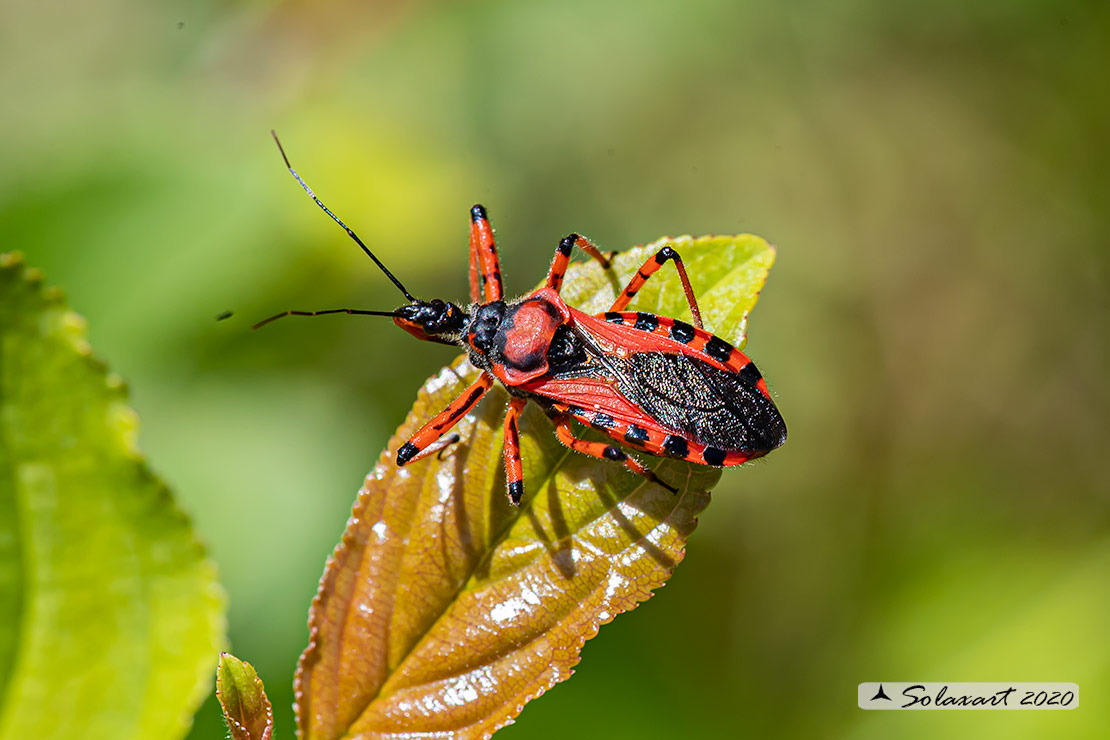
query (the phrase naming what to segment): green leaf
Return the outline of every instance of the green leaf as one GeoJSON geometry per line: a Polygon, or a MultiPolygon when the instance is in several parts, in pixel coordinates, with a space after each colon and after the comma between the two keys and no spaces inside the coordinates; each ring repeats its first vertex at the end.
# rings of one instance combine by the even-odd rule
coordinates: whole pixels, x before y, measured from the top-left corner
{"type": "Polygon", "coordinates": [[[271,740],[273,729],[273,717],[271,703],[266,695],[263,683],[252,665],[228,653],[221,653],[217,673],[217,696],[233,740],[271,740]]]}
{"type": "Polygon", "coordinates": [[[214,568],[164,485],[149,472],[136,449],[137,423],[121,381],[90,356],[82,318],[68,310],[59,291],[43,289],[39,272],[25,268],[17,254],[0,257],[0,740],[94,738],[163,740],[185,735],[193,711],[210,689],[213,660],[224,638],[224,601],[214,568]]]}
{"type": "MultiPolygon", "coordinates": [[[[527,493],[519,509],[507,503],[502,462],[502,421],[508,395],[497,387],[457,426],[463,441],[438,460],[433,456],[399,469],[393,464],[397,448],[415,429],[450,402],[478,373],[461,357],[424,384],[413,409],[366,480],[342,540],[327,565],[310,614],[310,642],[301,659],[296,681],[298,722],[303,740],[350,738],[396,738],[446,733],[459,738],[487,737],[517,716],[525,703],[571,675],[583,643],[614,617],[648,598],[673,572],[721,471],[680,461],[644,458],[663,479],[680,489],[677,495],[628,472],[625,467],[570,452],[556,441],[550,422],[531,404],[520,423],[527,493]]],[[[604,311],[635,270],[664,243],[675,245],[686,263],[708,327],[739,346],[744,340],[744,323],[774,259],[774,249],[755,236],[668,239],[618,255],[615,280],[591,262],[572,265],[562,292],[568,303],[592,312],[604,311]]],[[[689,315],[677,274],[670,266],[655,275],[638,295],[633,307],[679,317],[689,315]]]]}

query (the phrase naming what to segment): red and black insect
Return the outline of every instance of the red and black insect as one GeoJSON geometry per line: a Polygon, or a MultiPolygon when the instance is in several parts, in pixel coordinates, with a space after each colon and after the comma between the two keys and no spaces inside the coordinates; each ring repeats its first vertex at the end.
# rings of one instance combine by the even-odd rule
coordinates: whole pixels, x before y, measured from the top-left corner
{"type": "Polygon", "coordinates": [[[419,339],[463,347],[481,377],[397,450],[397,465],[404,465],[442,448],[438,443],[478,402],[497,380],[511,396],[504,424],[504,460],[509,498],[518,505],[524,492],[518,420],[528,400],[539,404],[553,421],[559,441],[578,452],[619,463],[656,484],[675,491],[635,457],[613,444],[583,440],[572,431],[571,418],[606,434],[621,446],[653,456],[677,458],[714,467],[737,465],[768,453],[785,442],[787,429],[755,364],[731,344],[703,329],[700,312],[680,255],[667,245],[646,261],[605,313],[592,316],[565,304],[559,294],[572,251],[576,246],[610,270],[610,262],[588,239],[573,233],[560,240],[544,287],[520,298],[505,301],[497,251],[485,208],[476,204],[471,210],[469,275],[471,302],[466,308],[437,299],[416,300],[348,226],[334,216],[293,169],[282,151],[286,166],[321,209],[342,226],[410,302],[390,312],[342,309],[309,312],[289,310],[258,323],[255,328],[287,315],[310,316],[337,313],[391,316],[397,325],[419,339]],[[624,311],[643,284],[669,260],[678,270],[694,324],[649,313],[624,311]]]}

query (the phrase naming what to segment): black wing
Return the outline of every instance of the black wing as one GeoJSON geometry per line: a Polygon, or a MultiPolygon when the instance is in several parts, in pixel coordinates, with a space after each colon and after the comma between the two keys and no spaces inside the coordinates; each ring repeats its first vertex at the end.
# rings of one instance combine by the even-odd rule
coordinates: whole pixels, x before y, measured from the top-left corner
{"type": "Polygon", "coordinates": [[[633,354],[627,361],[628,373],[618,377],[618,386],[623,393],[664,426],[678,430],[697,442],[727,450],[748,450],[769,451],[786,442],[786,426],[775,405],[742,373],[724,371],[692,355],[650,352],[633,354]]]}
{"type": "Polygon", "coordinates": [[[662,426],[704,445],[721,449],[768,452],[783,444],[787,435],[785,423],[774,404],[756,385],[758,374],[725,371],[695,356],[679,353],[641,352],[622,358],[605,353],[595,346],[588,334],[562,326],[557,332],[548,354],[552,374],[557,377],[575,376],[611,379],[622,394],[662,426]]]}

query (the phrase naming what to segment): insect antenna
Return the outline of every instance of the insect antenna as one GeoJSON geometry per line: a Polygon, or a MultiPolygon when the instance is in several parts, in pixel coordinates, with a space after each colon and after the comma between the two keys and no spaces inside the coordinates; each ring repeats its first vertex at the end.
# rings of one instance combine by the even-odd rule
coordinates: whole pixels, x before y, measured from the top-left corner
{"type": "Polygon", "coordinates": [[[344,313],[354,315],[363,315],[397,317],[395,312],[377,311],[364,310],[344,308],[334,309],[315,311],[300,311],[292,310],[282,312],[267,318],[253,325],[251,329],[256,330],[274,321],[287,316],[317,316],[331,314],[344,313]]]}
{"type": "Polygon", "coordinates": [[[286,166],[297,181],[322,210],[344,229],[347,233],[375,263],[403,294],[410,301],[415,302],[416,300],[399,281],[353,231],[328,208],[324,204],[292,167],[275,131],[271,129],[271,134],[280,152],[286,166]]]}

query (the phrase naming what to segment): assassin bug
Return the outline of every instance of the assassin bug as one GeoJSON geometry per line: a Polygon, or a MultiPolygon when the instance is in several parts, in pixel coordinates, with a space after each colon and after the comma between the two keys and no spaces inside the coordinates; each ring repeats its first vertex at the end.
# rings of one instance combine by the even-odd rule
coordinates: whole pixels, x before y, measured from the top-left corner
{"type": "Polygon", "coordinates": [[[392,317],[395,324],[419,339],[462,347],[482,375],[453,402],[416,432],[396,453],[399,467],[443,448],[442,440],[498,380],[511,396],[504,422],[504,458],[508,495],[513,504],[519,504],[524,491],[518,420],[527,401],[537,402],[554,422],[557,439],[575,451],[620,463],[647,480],[677,492],[636,458],[613,444],[585,440],[572,433],[571,418],[602,432],[621,445],[654,456],[678,458],[715,467],[738,465],[771,452],[786,441],[786,427],[757,368],[745,355],[724,340],[704,330],[699,309],[682,259],[672,247],[665,246],[643,264],[605,314],[589,315],[565,304],[559,294],[572,251],[577,247],[611,271],[610,261],[587,238],[572,233],[559,241],[544,287],[520,298],[505,301],[496,245],[486,210],[479,204],[471,209],[469,278],[471,301],[465,310],[454,302],[416,300],[351,229],[330,211],[293,169],[276,135],[272,134],[288,169],[321,209],[337,221],[410,302],[390,312],[349,309],[283,312],[256,324],[253,329],[288,315],[311,316],[338,313],[392,317]],[[693,324],[648,313],[624,311],[643,284],[667,262],[674,262],[691,311],[693,324]]]}

